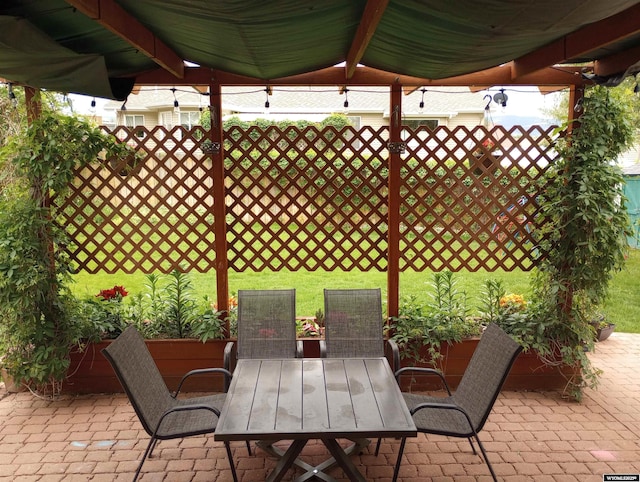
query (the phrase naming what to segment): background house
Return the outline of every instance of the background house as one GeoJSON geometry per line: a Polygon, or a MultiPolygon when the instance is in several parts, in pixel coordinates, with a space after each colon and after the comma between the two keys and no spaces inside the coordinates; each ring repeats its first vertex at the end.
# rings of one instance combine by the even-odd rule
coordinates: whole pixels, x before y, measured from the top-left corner
{"type": "Polygon", "coordinates": [[[628,239],[630,245],[637,248],[640,247],[640,164],[636,163],[623,167],[625,181],[624,194],[628,201],[627,208],[633,231],[633,234],[628,239]]]}
{"type": "MultiPolygon", "coordinates": [[[[347,115],[355,129],[366,126],[375,128],[389,124],[389,89],[384,87],[351,87],[345,93],[334,87],[273,87],[269,96],[265,88],[247,87],[225,87],[223,91],[222,109],[224,117],[237,116],[244,120],[252,120],[258,118],[320,121],[331,114],[340,113],[347,115]],[[269,107],[264,107],[268,99],[269,107]]],[[[170,128],[180,124],[188,128],[199,123],[201,111],[209,105],[209,96],[190,88],[145,87],[130,95],[126,102],[108,102],[104,108],[105,124],[109,126],[124,125],[129,127],[142,126],[149,128],[160,125],[170,128]]],[[[474,93],[467,88],[455,87],[417,90],[403,97],[403,124],[412,127],[420,125],[455,127],[461,125],[472,127],[483,123],[485,103],[482,92],[474,93]]]]}

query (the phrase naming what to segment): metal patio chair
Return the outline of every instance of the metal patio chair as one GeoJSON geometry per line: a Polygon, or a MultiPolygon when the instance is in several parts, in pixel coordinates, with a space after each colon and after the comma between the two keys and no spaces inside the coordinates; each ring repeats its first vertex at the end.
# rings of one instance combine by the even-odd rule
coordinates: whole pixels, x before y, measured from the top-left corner
{"type": "Polygon", "coordinates": [[[389,355],[392,370],[396,370],[400,364],[397,344],[392,340],[384,340],[381,293],[381,289],[352,289],[338,290],[324,289],[325,315],[325,339],[320,342],[321,357],[337,358],[352,357],[364,358],[369,357],[383,357],[389,355]]]}
{"type": "MultiPolygon", "coordinates": [[[[102,352],[113,368],[129,399],[144,429],[151,438],[137,469],[133,481],[137,480],[146,459],[151,456],[158,441],[211,433],[215,431],[219,416],[226,397],[225,393],[181,399],[176,398],[183,383],[189,376],[205,373],[218,372],[227,377],[231,377],[231,373],[221,368],[208,368],[191,371],[184,375],[174,395],[169,391],[142,337],[135,327],[130,326],[105,348],[102,352]]],[[[225,443],[233,478],[237,482],[237,477],[230,450],[229,443],[225,443]]]]}
{"type": "Polygon", "coordinates": [[[237,359],[269,359],[302,357],[303,353],[302,341],[296,341],[295,306],[295,290],[291,289],[284,290],[238,290],[238,318],[237,322],[238,330],[237,342],[227,342],[223,357],[223,367],[231,372],[235,369],[235,363],[237,359]]]}
{"type": "MultiPolygon", "coordinates": [[[[238,331],[237,342],[228,342],[225,347],[223,358],[223,366],[232,373],[235,369],[237,359],[258,359],[303,358],[303,342],[296,339],[295,306],[295,289],[282,289],[280,290],[238,290],[238,316],[237,321],[238,331]]],[[[269,453],[273,453],[274,449],[272,445],[274,441],[258,442],[258,446],[269,453]]],[[[247,441],[247,449],[251,455],[250,443],[247,441]]],[[[227,383],[224,391],[228,390],[227,383]]]]}
{"type": "MultiPolygon", "coordinates": [[[[498,481],[477,433],[482,430],[510,370],[522,347],[499,327],[491,323],[485,330],[468,365],[456,391],[452,394],[442,373],[434,369],[414,367],[406,367],[396,371],[396,377],[400,382],[400,376],[406,372],[418,372],[436,375],[440,378],[449,396],[444,397],[435,397],[409,393],[402,393],[419,432],[455,437],[468,438],[474,454],[477,454],[473,441],[475,438],[494,481],[498,481]]],[[[397,480],[400,464],[406,441],[405,437],[401,442],[398,459],[394,472],[393,481],[397,480]]]]}

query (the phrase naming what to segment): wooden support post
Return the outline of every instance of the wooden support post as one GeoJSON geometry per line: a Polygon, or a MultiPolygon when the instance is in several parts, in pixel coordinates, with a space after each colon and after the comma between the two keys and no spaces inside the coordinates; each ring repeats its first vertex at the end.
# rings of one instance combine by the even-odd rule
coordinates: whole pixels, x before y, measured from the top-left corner
{"type": "MultiPolygon", "coordinates": [[[[568,105],[568,121],[567,136],[578,126],[579,119],[583,112],[582,104],[584,96],[584,88],[573,85],[570,88],[570,93],[568,105]],[[580,105],[580,109],[575,107],[580,105]]],[[[559,309],[569,317],[573,308],[574,285],[566,285],[564,290],[559,293],[558,304],[559,302],[559,309]]],[[[571,159],[567,159],[566,169],[569,170],[573,169],[571,159]]],[[[565,271],[570,268],[563,266],[560,271],[565,271]]]]}
{"type": "Polygon", "coordinates": [[[40,89],[35,89],[32,87],[26,86],[24,87],[25,95],[25,99],[27,114],[27,120],[30,125],[34,120],[40,117],[42,108],[40,89]]]}
{"type": "Polygon", "coordinates": [[[570,86],[570,92],[568,106],[568,111],[569,131],[571,131],[575,124],[570,121],[578,119],[581,115],[584,109],[580,108],[576,109],[576,106],[580,105],[581,107],[583,101],[584,95],[584,88],[574,85],[570,86]]]}
{"type": "MultiPolygon", "coordinates": [[[[214,208],[214,226],[216,261],[216,281],[217,303],[218,310],[228,313],[229,307],[228,264],[226,232],[226,195],[224,183],[225,176],[223,138],[221,85],[212,81],[210,85],[210,109],[211,127],[209,132],[211,144],[210,154],[212,162],[214,208]]],[[[230,337],[230,325],[228,320],[225,326],[225,336],[230,337]]]]}
{"type": "Polygon", "coordinates": [[[389,157],[388,214],[388,265],[387,270],[388,280],[387,305],[389,317],[399,316],[399,283],[400,261],[400,173],[402,160],[401,156],[405,147],[401,137],[402,125],[402,85],[396,83],[391,86],[389,145],[388,143],[389,157]]]}

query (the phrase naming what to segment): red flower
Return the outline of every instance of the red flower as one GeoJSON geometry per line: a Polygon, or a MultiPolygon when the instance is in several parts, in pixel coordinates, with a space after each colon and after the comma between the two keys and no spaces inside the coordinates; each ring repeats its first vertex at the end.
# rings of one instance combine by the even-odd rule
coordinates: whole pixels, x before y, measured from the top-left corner
{"type": "Polygon", "coordinates": [[[109,300],[114,299],[118,300],[128,295],[128,293],[123,286],[116,285],[111,289],[101,290],[97,296],[102,298],[104,300],[109,300]]]}

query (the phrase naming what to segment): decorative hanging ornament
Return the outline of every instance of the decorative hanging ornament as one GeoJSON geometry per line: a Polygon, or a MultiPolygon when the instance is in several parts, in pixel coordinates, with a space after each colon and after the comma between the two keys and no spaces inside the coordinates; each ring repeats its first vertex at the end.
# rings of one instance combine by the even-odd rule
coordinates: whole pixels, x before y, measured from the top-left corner
{"type": "Polygon", "coordinates": [[[493,97],[493,101],[498,104],[503,108],[507,106],[507,102],[508,98],[507,94],[504,93],[504,89],[500,89],[500,92],[496,93],[493,97]]]}

